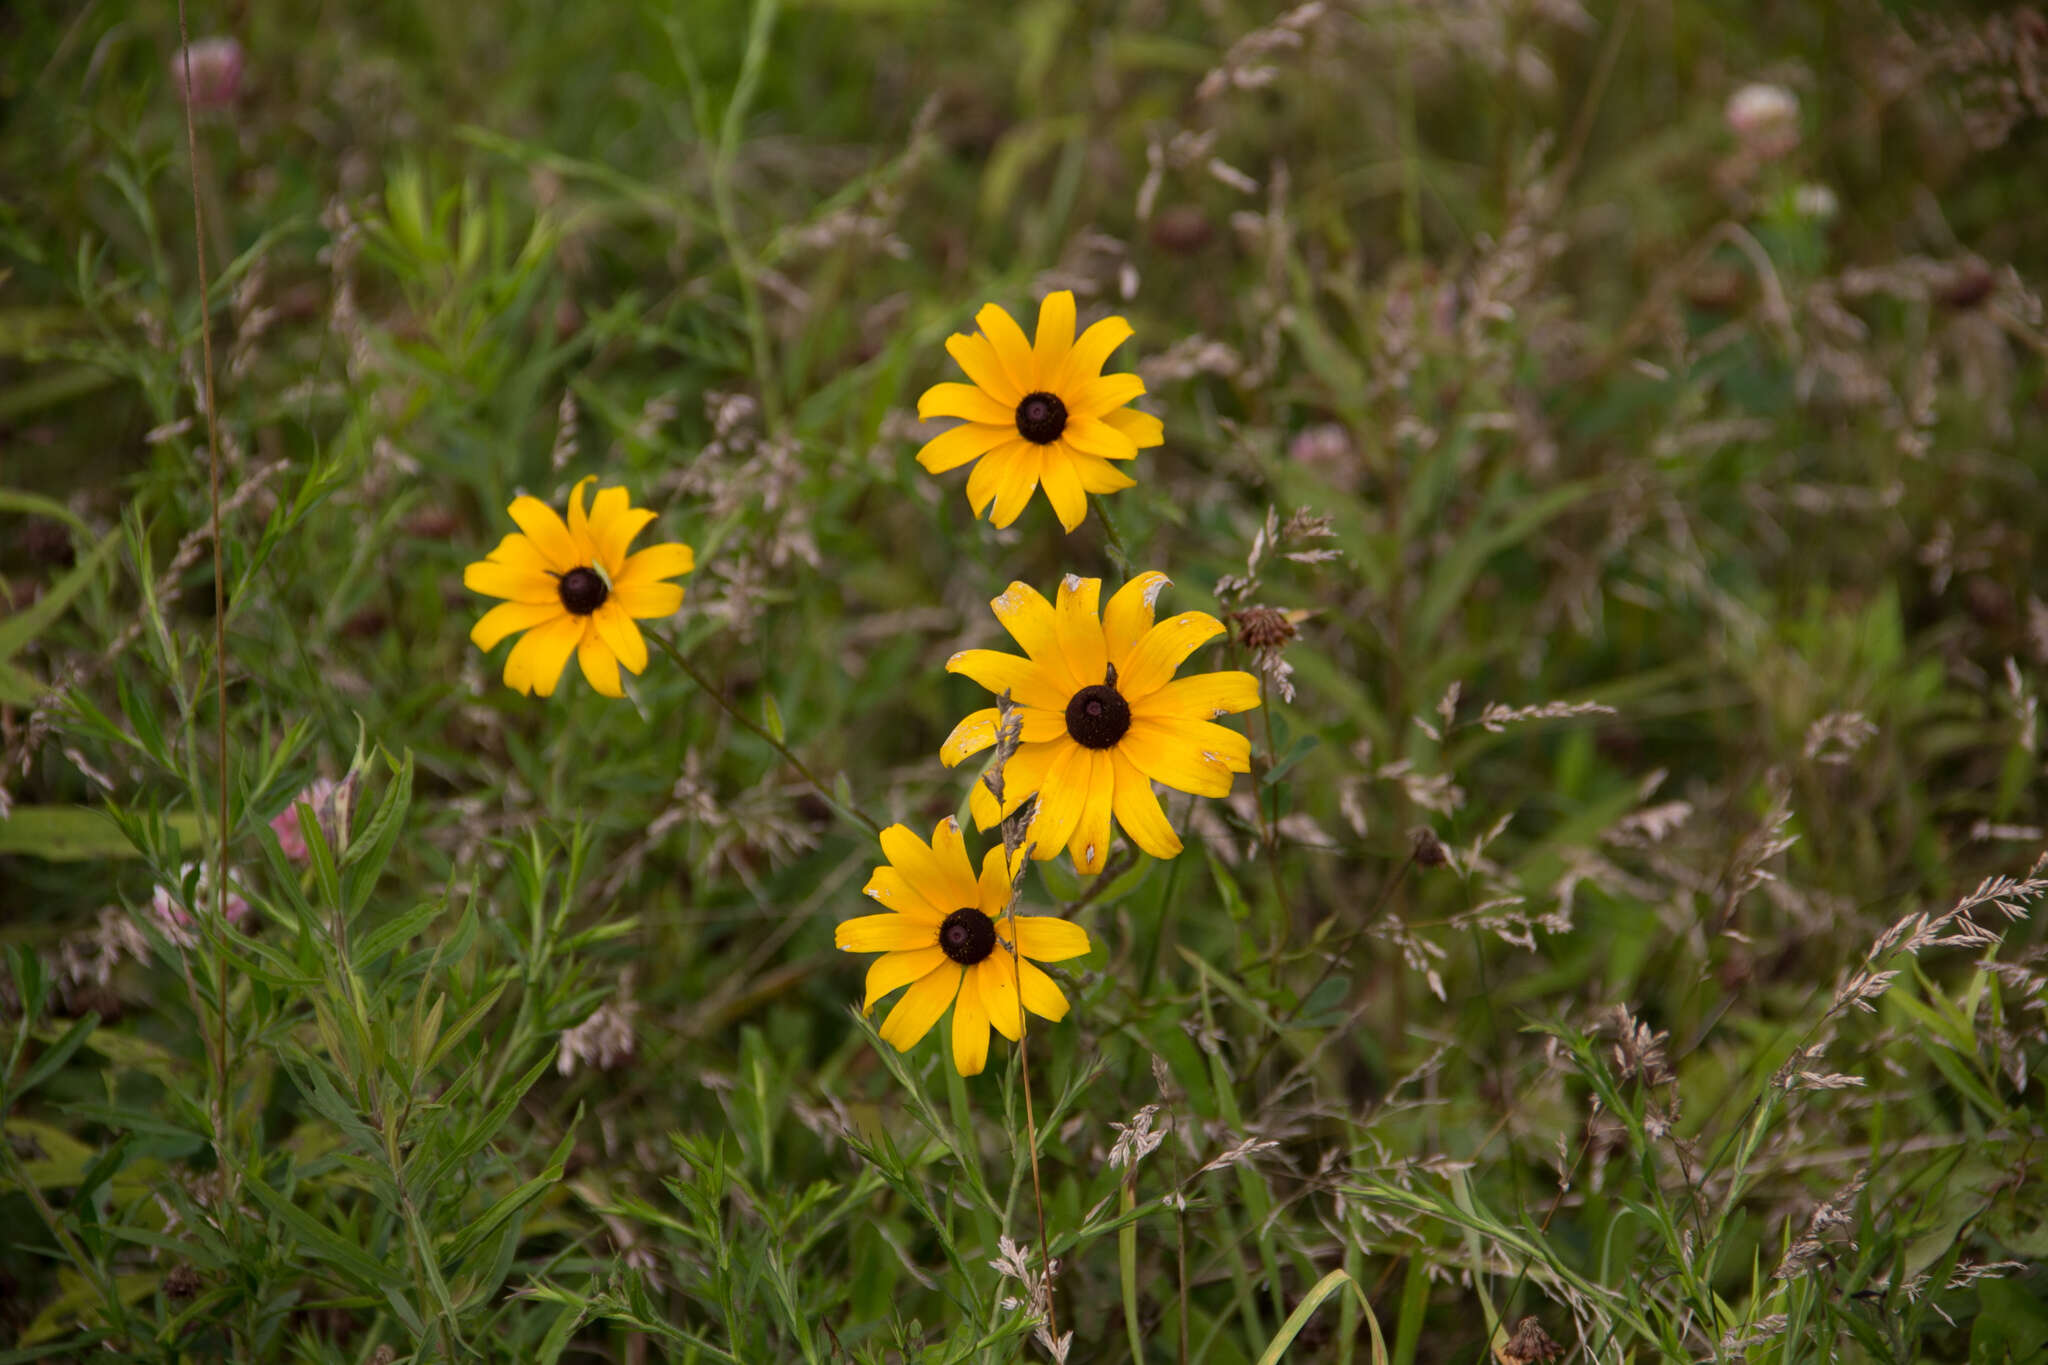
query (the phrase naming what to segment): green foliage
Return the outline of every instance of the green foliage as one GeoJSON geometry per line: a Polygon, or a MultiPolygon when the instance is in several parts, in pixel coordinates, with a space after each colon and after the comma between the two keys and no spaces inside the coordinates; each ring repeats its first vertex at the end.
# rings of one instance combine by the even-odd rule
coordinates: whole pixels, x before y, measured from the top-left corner
{"type": "Polygon", "coordinates": [[[1507,1361],[1527,1319],[1588,1361],[2020,1362],[2048,1352],[2041,835],[2048,799],[2037,699],[2048,643],[2039,19],[1893,7],[1254,6],[1110,0],[766,0],[686,6],[367,6],[189,15],[243,45],[238,93],[183,120],[175,8],[27,4],[0,19],[0,1039],[0,1360],[976,1362],[1050,1358],[1041,1291],[1075,1362],[1507,1361]],[[997,636],[985,603],[1005,585],[1158,567],[1179,610],[1294,612],[1282,670],[1234,632],[1189,667],[1262,669],[1252,771],[1228,801],[1168,801],[1187,851],[1163,864],[1121,846],[1099,878],[1037,863],[1028,908],[1081,921],[1096,949],[1057,970],[1073,1012],[963,1080],[938,1035],[899,1055],[859,1011],[860,967],[830,946],[879,858],[870,825],[962,814],[970,773],[934,761],[947,729],[982,698],[942,665],[997,636]],[[915,400],[985,299],[1023,316],[1053,287],[1124,315],[1167,441],[1069,537],[1040,502],[997,534],[916,464],[915,400]],[[519,698],[466,637],[481,604],[460,585],[522,490],[556,502],[586,473],[626,486],[700,565],[630,701],[519,698]],[[1770,148],[1731,125],[1728,97],[1753,78],[1797,93],[1791,140],[1770,148]],[[221,434],[217,600],[201,326],[211,335],[221,434]]]}

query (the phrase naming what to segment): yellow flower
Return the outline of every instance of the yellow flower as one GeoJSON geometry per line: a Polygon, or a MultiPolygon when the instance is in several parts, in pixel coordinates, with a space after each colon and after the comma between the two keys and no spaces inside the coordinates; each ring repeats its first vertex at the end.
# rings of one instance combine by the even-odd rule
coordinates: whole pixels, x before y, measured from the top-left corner
{"type": "Polygon", "coordinates": [[[521,533],[508,534],[486,560],[465,567],[464,585],[488,596],[510,599],[489,610],[470,632],[473,643],[487,652],[512,633],[527,632],[508,654],[503,680],[524,695],[551,696],[572,651],[591,686],[605,696],[622,697],[619,665],[638,676],[648,663],[647,644],[633,620],[670,616],[683,602],[682,585],[663,581],[692,571],[695,556],[688,544],[658,544],[628,555],[627,546],[655,517],[653,510],[632,508],[625,488],[598,490],[586,515],[583,492],[595,476],[580,481],[571,494],[567,524],[550,506],[531,496],[519,496],[508,508],[521,533]]]}
{"type": "MultiPolygon", "coordinates": [[[[945,666],[999,694],[1007,688],[1022,713],[1021,743],[1002,771],[1004,798],[1000,811],[983,781],[975,782],[970,807],[984,830],[1035,794],[1040,798],[1024,839],[1036,859],[1049,859],[1066,846],[1081,873],[1100,872],[1108,851],[1112,817],[1141,849],[1157,858],[1173,857],[1183,849],[1153,790],[1153,782],[1201,796],[1227,797],[1235,774],[1249,771],[1250,744],[1245,736],[1212,722],[1219,717],[1259,706],[1258,683],[1252,674],[1233,670],[1172,679],[1176,669],[1197,648],[1223,632],[1223,624],[1206,613],[1188,611],[1154,625],[1154,602],[1169,580],[1156,571],[1137,575],[1114,594],[1098,621],[1099,580],[1066,576],[1055,607],[1025,583],[1014,582],[991,606],[1027,658],[979,648],[955,654],[945,666]]],[[[992,706],[968,715],[945,742],[940,755],[948,767],[992,745],[997,738],[998,710],[992,706]]]]}
{"type": "Polygon", "coordinates": [[[1101,374],[1103,364],[1133,330],[1121,316],[1102,319],[1075,340],[1075,304],[1071,290],[1049,294],[1041,306],[1034,345],[1005,310],[990,302],[977,313],[978,335],[950,337],[945,346],[972,382],[935,384],[918,399],[919,418],[954,417],[965,421],[926,444],[916,456],[926,470],[937,475],[978,459],[967,483],[967,495],[974,512],[999,528],[1011,525],[1040,484],[1065,529],[1071,532],[1085,519],[1088,493],[1108,494],[1136,482],[1109,462],[1134,458],[1138,450],[1163,444],[1163,427],[1159,418],[1125,407],[1146,390],[1136,374],[1101,374]]]}
{"type": "Polygon", "coordinates": [[[865,892],[887,908],[887,912],[847,920],[836,927],[836,946],[848,951],[884,953],[868,970],[863,1013],[870,1013],[881,996],[908,985],[878,1032],[901,1052],[917,1045],[951,1004],[954,1063],[962,1076],[979,1074],[986,1064],[990,1026],[1013,1042],[1022,1035],[1026,1010],[1052,1022],[1065,1016],[1069,1005],[1057,985],[1031,961],[1056,962],[1087,954],[1090,940],[1079,926],[1054,917],[1009,914],[1011,884],[1000,845],[988,851],[977,882],[958,823],[949,816],[936,827],[929,846],[901,823],[884,830],[879,838],[889,865],[876,868],[865,892]]]}

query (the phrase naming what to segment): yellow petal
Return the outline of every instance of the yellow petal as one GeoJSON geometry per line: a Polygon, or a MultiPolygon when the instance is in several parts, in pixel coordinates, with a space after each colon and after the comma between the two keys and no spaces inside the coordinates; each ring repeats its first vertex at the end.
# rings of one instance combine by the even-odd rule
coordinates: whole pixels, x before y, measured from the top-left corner
{"type": "MultiPolygon", "coordinates": [[[[1096,322],[1085,331],[1074,345],[1055,380],[1055,390],[1064,400],[1084,384],[1098,376],[1109,357],[1133,333],[1130,325],[1122,317],[1109,317],[1096,322]]],[[[1073,414],[1073,402],[1067,401],[1069,415],[1073,414]]]]}
{"type": "Polygon", "coordinates": [[[601,564],[614,581],[622,574],[630,543],[656,518],[653,509],[629,507],[624,489],[605,489],[597,494],[591,517],[592,534],[601,564]]]}
{"type": "Polygon", "coordinates": [[[875,960],[867,972],[862,1010],[864,1015],[871,1014],[879,999],[902,986],[918,980],[947,963],[943,949],[934,946],[922,949],[887,953],[875,960]]]}
{"type": "Polygon", "coordinates": [[[1105,376],[1085,382],[1074,389],[1074,398],[1068,402],[1068,420],[1097,418],[1134,400],[1146,391],[1142,378],[1134,374],[1125,373],[1105,376]]]}
{"type": "Polygon", "coordinates": [[[1071,695],[1071,689],[1063,689],[1062,682],[1068,670],[1062,668],[1057,675],[1029,658],[986,649],[974,649],[958,652],[947,661],[946,671],[966,676],[998,696],[1007,688],[1014,700],[1033,708],[1063,711],[1071,695]]]}
{"type": "Polygon", "coordinates": [[[1215,617],[1200,612],[1185,612],[1155,625],[1136,641],[1119,673],[1119,692],[1133,703],[1166,685],[1180,665],[1194,650],[1223,632],[1224,628],[1215,617]]]}
{"type": "Polygon", "coordinates": [[[1075,677],[1086,687],[1106,682],[1107,657],[1099,615],[1100,579],[1069,575],[1064,577],[1058,592],[1055,613],[1057,635],[1061,649],[1075,677]]]}
{"type": "Polygon", "coordinates": [[[1152,716],[1205,721],[1260,706],[1259,682],[1253,674],[1241,671],[1225,671],[1190,676],[1173,680],[1131,704],[1133,716],[1152,716]]]}
{"type": "Polygon", "coordinates": [[[925,444],[917,453],[916,460],[929,473],[942,474],[980,457],[1005,442],[1017,439],[1014,423],[1008,427],[985,423],[969,422],[948,430],[925,444]]]}
{"type": "Polygon", "coordinates": [[[996,950],[973,969],[985,1011],[993,1027],[1010,1041],[1018,1041],[1024,1029],[1025,1019],[1017,988],[1015,968],[1008,949],[999,942],[996,950]]]}
{"type": "Polygon", "coordinates": [[[549,569],[548,563],[527,537],[519,533],[508,533],[486,558],[492,562],[545,575],[549,569]]]}
{"type": "Polygon", "coordinates": [[[949,885],[960,898],[960,909],[978,905],[979,895],[976,877],[966,846],[963,834],[956,818],[948,815],[936,823],[930,844],[932,854],[949,878],[949,885]]]}
{"type": "Polygon", "coordinates": [[[1116,821],[1138,847],[1155,858],[1173,858],[1182,851],[1183,845],[1171,825],[1153,789],[1152,781],[1131,762],[1121,747],[1111,751],[1115,785],[1113,804],[1116,821]]]}
{"type": "Polygon", "coordinates": [[[1110,460],[1127,460],[1136,458],[1137,448],[1131,438],[1099,418],[1071,418],[1060,435],[1063,441],[1082,453],[1110,460]]]}
{"type": "Polygon", "coordinates": [[[681,543],[665,543],[648,547],[626,558],[612,586],[616,589],[643,586],[692,572],[694,568],[694,553],[689,545],[681,543]]]}
{"type": "Polygon", "coordinates": [[[585,631],[577,649],[578,660],[585,677],[595,691],[607,697],[620,698],[624,695],[620,679],[617,659],[593,627],[585,631]]]}
{"type": "Polygon", "coordinates": [[[515,499],[509,506],[510,515],[552,570],[562,573],[587,565],[562,518],[547,504],[528,494],[515,499]]]}
{"type": "Polygon", "coordinates": [[[995,401],[1007,406],[1013,412],[1025,393],[1025,389],[1010,375],[1000,359],[996,348],[987,336],[954,334],[947,339],[944,347],[966,374],[975,387],[995,401]]]}
{"type": "Polygon", "coordinates": [[[1131,648],[1153,627],[1155,603],[1159,595],[1172,581],[1159,571],[1145,571],[1128,580],[1111,598],[1104,611],[1103,621],[1108,660],[1119,667],[1121,691],[1127,685],[1122,676],[1126,671],[1131,648]]]}
{"type": "Polygon", "coordinates": [[[1075,297],[1071,290],[1058,290],[1048,295],[1041,304],[1035,333],[1034,356],[1041,387],[1059,374],[1073,343],[1076,319],[1075,297]]]}
{"type": "Polygon", "coordinates": [[[1026,705],[1019,708],[1021,714],[1019,739],[1023,743],[1038,743],[1062,737],[1068,733],[1063,708],[1057,710],[1026,705]]]}
{"type": "Polygon", "coordinates": [[[986,831],[1002,817],[1002,813],[998,810],[993,795],[988,789],[984,780],[988,770],[985,764],[982,774],[978,774],[969,792],[969,810],[977,829],[986,831]]]}
{"type": "Polygon", "coordinates": [[[960,988],[953,1004],[952,1034],[954,1063],[961,1076],[979,1075],[985,1067],[989,1048],[990,1020],[977,985],[978,973],[963,971],[960,988]]]}
{"type": "Polygon", "coordinates": [[[595,544],[590,532],[590,524],[585,508],[585,489],[597,480],[595,475],[579,479],[570,492],[568,507],[568,530],[580,562],[588,564],[596,560],[595,544]]]}
{"type": "Polygon", "coordinates": [[[684,599],[684,589],[679,583],[659,582],[614,588],[607,605],[614,603],[632,619],[666,618],[673,615],[680,607],[684,599]]]}
{"type": "Polygon", "coordinates": [[[1086,490],[1076,467],[1076,459],[1060,445],[1050,446],[1042,459],[1041,482],[1048,500],[1065,531],[1070,533],[1081,525],[1087,514],[1086,490]]]}
{"type": "Polygon", "coordinates": [[[932,907],[941,912],[972,906],[976,899],[974,879],[964,853],[964,844],[955,846],[955,858],[946,858],[937,853],[906,826],[897,823],[882,831],[879,841],[888,860],[932,907]]]}
{"type": "Polygon", "coordinates": [[[863,892],[879,904],[900,915],[928,925],[935,933],[944,917],[919,890],[914,887],[901,871],[891,866],[874,868],[863,892]]]}
{"type": "Polygon", "coordinates": [[[907,1051],[921,1040],[943,1014],[955,995],[962,973],[958,966],[948,962],[912,984],[899,999],[879,1030],[880,1036],[900,1051],[907,1051]]]}
{"type": "Polygon", "coordinates": [[[976,314],[976,323],[992,345],[995,353],[1005,372],[1017,387],[1019,401],[1028,393],[1041,390],[1042,385],[1032,348],[1015,320],[1000,306],[990,303],[984,305],[976,314]]]}
{"type": "Polygon", "coordinates": [[[635,675],[642,673],[648,662],[648,649],[644,638],[627,611],[612,597],[601,606],[591,617],[596,633],[626,670],[635,675]]]}
{"type": "Polygon", "coordinates": [[[1000,482],[1012,461],[1022,456],[1030,444],[1021,439],[1005,442],[981,457],[970,473],[964,493],[976,518],[981,517],[996,495],[1000,482]]]}
{"type": "Polygon", "coordinates": [[[918,400],[918,415],[921,421],[938,417],[954,417],[978,423],[1015,426],[1015,403],[1005,405],[973,385],[957,383],[940,383],[926,390],[918,400]]]}
{"type": "Polygon", "coordinates": [[[1087,954],[1091,947],[1088,935],[1080,925],[1052,916],[1018,916],[1011,923],[1017,948],[1025,957],[1043,962],[1058,962],[1087,954]]]}
{"type": "Polygon", "coordinates": [[[1069,843],[1069,850],[1076,871],[1084,875],[1093,875],[1100,872],[1105,864],[1110,841],[1114,788],[1113,770],[1110,751],[1104,750],[1088,750],[1090,763],[1086,780],[1086,797],[1069,843]]]}
{"type": "Polygon", "coordinates": [[[1005,463],[997,472],[993,498],[988,510],[988,519],[993,527],[1000,529],[1011,525],[1021,513],[1038,485],[1043,462],[1043,447],[1024,441],[1021,449],[1012,451],[1005,463]]]}
{"type": "Polygon", "coordinates": [[[1097,419],[1128,436],[1139,450],[1163,445],[1163,422],[1158,416],[1127,407],[1107,412],[1097,419]]]}
{"type": "MultiPolygon", "coordinates": [[[[1073,675],[1058,641],[1055,612],[1052,604],[1028,584],[1015,580],[990,604],[995,615],[1028,656],[1044,670],[1060,695],[1057,705],[1063,709],[1067,700],[1082,684],[1073,675]]],[[[1032,705],[1048,704],[1033,699],[1032,705]]]]}
{"type": "MultiPolygon", "coordinates": [[[[592,496],[585,524],[586,533],[594,544],[599,544],[615,520],[630,509],[630,497],[625,487],[616,486],[599,490],[592,496]]],[[[594,477],[582,483],[594,482],[594,477]]],[[[572,520],[572,534],[575,528],[572,520]]]]}
{"type": "Polygon", "coordinates": [[[1075,453],[1072,457],[1072,465],[1084,491],[1091,494],[1104,495],[1134,486],[1136,480],[1108,462],[1098,457],[1075,453]]]}
{"type": "Polygon", "coordinates": [[[915,950],[936,947],[938,926],[905,915],[889,913],[857,917],[840,923],[835,927],[835,944],[842,950],[854,952],[881,952],[915,950]]]}
{"type": "Polygon", "coordinates": [[[1047,974],[1026,959],[1017,963],[1021,999],[1026,1009],[1050,1021],[1058,1021],[1068,1013],[1068,1003],[1058,987],[1047,974]]]}
{"type": "Polygon", "coordinates": [[[993,919],[1001,916],[1008,907],[1012,896],[1012,879],[1003,847],[998,843],[985,853],[979,878],[977,907],[993,919]]]}
{"type": "Polygon", "coordinates": [[[561,605],[558,580],[544,572],[488,561],[470,563],[464,570],[464,585],[472,591],[524,603],[553,603],[558,609],[561,605]]]}
{"type": "Polygon", "coordinates": [[[565,613],[528,631],[513,648],[507,659],[504,681],[523,695],[551,696],[570,655],[575,651],[584,634],[584,619],[565,613]]]}
{"type": "Polygon", "coordinates": [[[506,602],[494,607],[481,618],[472,629],[470,639],[479,648],[488,652],[510,634],[531,628],[566,612],[558,601],[539,603],[506,602]]]}
{"type": "Polygon", "coordinates": [[[972,712],[957,724],[942,745],[940,756],[943,765],[950,768],[969,757],[993,746],[997,737],[998,709],[990,707],[972,712]]]}
{"type": "Polygon", "coordinates": [[[1171,788],[1201,796],[1220,797],[1229,795],[1233,780],[1233,768],[1219,752],[1189,747],[1173,727],[1187,722],[1134,719],[1130,729],[1118,744],[1118,751],[1142,774],[1171,788]]]}
{"type": "Polygon", "coordinates": [[[1053,761],[1065,747],[1074,747],[1072,741],[1066,738],[1062,721],[1058,736],[1046,742],[1023,742],[1004,768],[1004,803],[999,813],[985,782],[978,777],[970,800],[970,807],[979,829],[985,829],[1011,814],[1042,786],[1053,761]]]}
{"type": "MultiPolygon", "coordinates": [[[[1088,795],[1094,752],[1068,739],[1052,742],[1054,757],[1038,793],[1039,800],[1024,839],[1034,859],[1043,860],[1058,856],[1070,839],[1088,795]]],[[[1006,805],[1016,795],[1006,786],[1006,805]]]]}

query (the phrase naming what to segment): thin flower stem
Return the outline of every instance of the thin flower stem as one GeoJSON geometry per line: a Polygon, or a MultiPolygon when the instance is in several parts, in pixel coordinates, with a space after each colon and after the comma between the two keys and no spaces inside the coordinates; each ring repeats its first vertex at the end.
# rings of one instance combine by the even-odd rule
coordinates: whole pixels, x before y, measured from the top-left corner
{"type": "Polygon", "coordinates": [[[1278,784],[1268,780],[1279,760],[1273,729],[1269,680],[1263,671],[1260,675],[1260,710],[1264,724],[1267,754],[1265,774],[1254,776],[1254,805],[1259,812],[1264,857],[1275,898],[1275,924],[1268,975],[1277,983],[1290,920],[1290,914],[1279,863],[1279,813],[1278,784]],[[1268,818],[1263,794],[1256,789],[1261,784],[1272,792],[1272,811],[1268,818]]]}
{"type": "Polygon", "coordinates": [[[229,1182],[228,1207],[233,1207],[234,1167],[227,1155],[228,1095],[230,1084],[229,1033],[229,982],[224,937],[227,914],[229,835],[229,764],[226,677],[229,661],[227,642],[224,559],[221,524],[221,461],[210,323],[210,284],[205,245],[206,228],[198,183],[198,151],[193,107],[197,88],[193,75],[191,43],[184,0],[178,0],[179,35],[184,69],[184,105],[188,150],[188,174],[195,228],[194,250],[199,284],[199,325],[202,344],[203,390],[209,454],[209,507],[215,614],[217,740],[217,818],[218,854],[214,870],[216,914],[211,926],[217,970],[216,997],[220,1030],[214,1042],[214,1062],[218,1083],[215,1106],[216,1154],[229,1182]]]}
{"type": "Polygon", "coordinates": [[[648,632],[663,651],[702,691],[739,724],[769,744],[834,809],[861,824],[878,837],[883,827],[864,812],[850,806],[841,804],[840,800],[785,743],[740,710],[662,634],[648,632]]]}
{"type": "Polygon", "coordinates": [[[1004,916],[1012,923],[1008,945],[1017,984],[1020,1079],[1024,1094],[1031,1176],[1041,1249],[1041,1273],[1044,1290],[1048,1335],[1056,1341],[1058,1333],[1054,1301],[1053,1270],[1042,1193],[1028,1054],[1028,1024],[1022,999],[1021,967],[1017,942],[1014,900],[1004,916]]]}
{"type": "Polygon", "coordinates": [[[1127,578],[1133,566],[1121,533],[1109,511],[1104,498],[1098,495],[1094,500],[1095,511],[1104,529],[1106,543],[1112,558],[1122,569],[1127,578]]]}

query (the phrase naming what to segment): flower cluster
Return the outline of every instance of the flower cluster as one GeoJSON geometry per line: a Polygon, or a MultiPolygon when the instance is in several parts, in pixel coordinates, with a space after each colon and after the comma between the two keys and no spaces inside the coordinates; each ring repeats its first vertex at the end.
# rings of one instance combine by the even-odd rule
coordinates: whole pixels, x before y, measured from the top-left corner
{"type": "MultiPolygon", "coordinates": [[[[941,820],[928,844],[900,823],[879,832],[884,859],[865,889],[885,909],[838,925],[839,948],[881,954],[868,971],[864,1011],[900,989],[879,1034],[907,1052],[951,1011],[952,1062],[964,1076],[984,1070],[992,1031],[1017,1041],[1031,1014],[1055,1022],[1069,1011],[1066,996],[1038,964],[1070,961],[1092,951],[1086,930],[1059,918],[1018,914],[1016,892],[1028,863],[1067,854],[1079,874],[1104,873],[1117,829],[1145,855],[1172,859],[1183,847],[1156,789],[1223,798],[1250,765],[1249,739],[1217,721],[1261,705],[1260,679],[1243,670],[1175,676],[1194,652],[1227,633],[1218,617],[1194,610],[1156,618],[1166,575],[1147,570],[1105,594],[1103,579],[1066,574],[1051,601],[1025,582],[1012,582],[990,605],[1022,654],[972,647],[945,664],[995,694],[997,704],[973,711],[952,730],[938,755],[947,769],[989,751],[968,798],[981,831],[1012,819],[1005,842],[985,850],[978,875],[957,822],[941,820]]],[[[974,513],[1001,529],[1015,523],[1039,488],[1065,532],[1083,524],[1089,500],[1136,485],[1120,467],[1165,440],[1161,419],[1128,406],[1146,392],[1142,378],[1104,369],[1133,329],[1120,317],[1102,318],[1078,333],[1074,294],[1062,290],[1045,298],[1033,338],[993,302],[977,312],[975,334],[951,336],[945,347],[970,382],[936,383],[918,399],[919,419],[958,419],[917,451],[917,462],[934,475],[972,464],[966,492],[974,513]]],[[[628,551],[656,515],[615,486],[586,501],[589,477],[572,488],[566,519],[537,497],[518,496],[507,509],[518,529],[464,573],[466,587],[501,601],[477,621],[470,638],[486,652],[519,634],[504,663],[504,682],[523,695],[552,696],[572,653],[596,693],[623,697],[622,673],[641,675],[650,657],[638,623],[676,613],[695,554],[681,542],[628,551]]],[[[620,1052],[592,1035],[564,1041],[564,1067],[620,1052]]],[[[276,823],[287,856],[305,856],[296,807],[276,823]]],[[[323,825],[333,817],[329,792],[307,793],[323,825]]],[[[603,1026],[629,1039],[623,1015],[603,1026]]]]}

